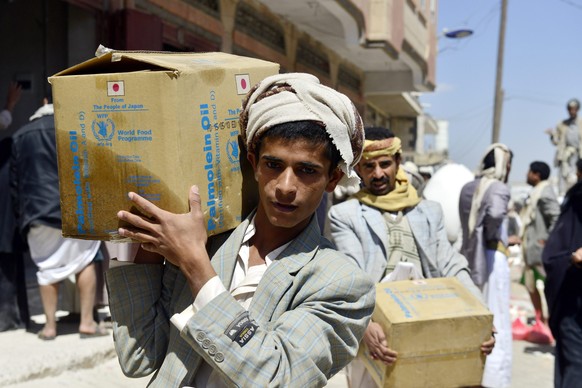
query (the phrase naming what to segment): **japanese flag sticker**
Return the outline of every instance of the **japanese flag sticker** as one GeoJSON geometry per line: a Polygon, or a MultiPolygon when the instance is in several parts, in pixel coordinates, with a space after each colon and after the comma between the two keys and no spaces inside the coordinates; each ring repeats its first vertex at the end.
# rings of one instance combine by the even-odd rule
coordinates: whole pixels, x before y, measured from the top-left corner
{"type": "Polygon", "coordinates": [[[249,91],[251,87],[249,74],[237,74],[239,75],[235,75],[235,77],[237,88],[237,93],[238,95],[245,94],[249,91]]]}
{"type": "Polygon", "coordinates": [[[124,81],[108,81],[107,84],[107,95],[110,96],[124,96],[125,94],[124,85],[124,81]]]}

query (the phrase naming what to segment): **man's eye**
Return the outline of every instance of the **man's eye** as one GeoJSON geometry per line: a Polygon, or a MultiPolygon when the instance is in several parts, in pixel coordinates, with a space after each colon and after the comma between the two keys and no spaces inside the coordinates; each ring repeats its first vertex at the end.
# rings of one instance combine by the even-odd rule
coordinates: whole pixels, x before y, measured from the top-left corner
{"type": "Polygon", "coordinates": [[[301,169],[301,173],[302,172],[306,174],[313,174],[317,171],[313,168],[308,167],[304,167],[301,169]]]}
{"type": "Polygon", "coordinates": [[[279,167],[278,163],[270,161],[267,161],[266,164],[267,167],[271,169],[275,169],[279,167]]]}

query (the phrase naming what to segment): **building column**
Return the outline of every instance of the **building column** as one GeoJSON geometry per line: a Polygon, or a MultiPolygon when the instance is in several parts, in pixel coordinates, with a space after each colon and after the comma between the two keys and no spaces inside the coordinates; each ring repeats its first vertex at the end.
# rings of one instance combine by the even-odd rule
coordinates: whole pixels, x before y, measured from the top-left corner
{"type": "Polygon", "coordinates": [[[341,58],[333,51],[329,50],[327,54],[329,60],[330,70],[330,77],[333,88],[337,90],[339,87],[339,79],[338,81],[339,74],[339,70],[341,62],[341,58]]]}
{"type": "Polygon", "coordinates": [[[296,62],[297,48],[299,40],[299,32],[292,23],[285,22],[283,27],[284,31],[285,41],[286,56],[287,60],[286,69],[287,72],[295,72],[296,66],[296,62]]]}
{"type": "Polygon", "coordinates": [[[220,14],[221,20],[224,30],[222,38],[221,50],[222,52],[231,53],[233,52],[233,45],[235,25],[237,6],[240,0],[220,0],[220,14]]]}

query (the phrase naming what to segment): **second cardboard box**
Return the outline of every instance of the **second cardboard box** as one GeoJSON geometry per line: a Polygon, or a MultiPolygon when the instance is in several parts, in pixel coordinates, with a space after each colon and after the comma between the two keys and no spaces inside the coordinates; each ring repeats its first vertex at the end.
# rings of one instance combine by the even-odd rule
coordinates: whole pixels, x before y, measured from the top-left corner
{"type": "Polygon", "coordinates": [[[491,337],[492,323],[493,317],[489,310],[465,287],[455,278],[437,278],[433,279],[411,280],[381,283],[376,286],[376,306],[371,320],[380,324],[386,335],[389,347],[398,353],[396,364],[388,366],[370,357],[370,351],[362,340],[357,359],[362,361],[379,387],[447,387],[480,386],[483,372],[485,357],[480,350],[481,344],[491,337]]]}

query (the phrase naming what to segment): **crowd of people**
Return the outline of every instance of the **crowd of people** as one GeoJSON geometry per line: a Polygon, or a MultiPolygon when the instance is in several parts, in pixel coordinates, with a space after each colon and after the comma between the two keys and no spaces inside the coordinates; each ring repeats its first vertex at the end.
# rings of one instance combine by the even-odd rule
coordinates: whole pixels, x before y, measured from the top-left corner
{"type": "MultiPolygon", "coordinates": [[[[189,195],[190,213],[171,214],[133,192],[128,199],[149,218],[122,211],[117,215],[125,226],[118,233],[139,243],[130,253],[108,254],[102,242],[62,238],[53,106],[47,98],[26,124],[2,142],[0,179],[11,189],[3,194],[0,270],[0,332],[23,327],[29,320],[23,274],[23,254],[29,255],[37,268],[37,278],[46,322],[37,335],[40,340],[53,340],[58,334],[56,314],[60,284],[72,275],[76,280],[80,303],[79,337],[88,338],[111,334],[94,320],[94,309],[100,292],[96,264],[105,260],[108,299],[118,359],[125,375],[139,377],[154,373],[149,386],[325,386],[329,378],[345,368],[349,387],[376,387],[364,364],[355,358],[361,343],[365,344],[371,358],[387,365],[398,365],[398,351],[390,348],[382,327],[371,318],[375,302],[375,284],[389,280],[392,273],[405,262],[414,278],[455,277],[494,314],[491,335],[478,346],[486,358],[481,386],[508,388],[511,384],[512,346],[509,246],[520,246],[524,261],[523,282],[531,298],[542,340],[556,345],[555,386],[572,387],[582,381],[581,279],[582,271],[582,124],[578,118],[579,102],[573,99],[566,104],[570,116],[549,133],[557,149],[558,191],[550,184],[551,166],[541,161],[532,161],[526,179],[532,188],[519,215],[519,226],[511,227],[509,214],[513,203],[508,182],[514,154],[506,145],[497,142],[486,149],[472,178],[446,192],[457,201],[454,217],[443,212],[443,204],[422,195],[431,177],[403,159],[401,140],[387,127],[366,127],[353,104],[345,95],[321,84],[316,77],[299,72],[267,77],[248,92],[240,114],[241,133],[260,196],[255,210],[234,231],[207,238],[198,186],[192,186],[189,195]],[[460,220],[459,233],[447,233],[447,218],[460,220]],[[545,281],[545,294],[540,293],[537,283],[545,281]],[[124,262],[113,258],[124,254],[124,262]]],[[[0,113],[0,128],[7,128],[21,92],[16,84],[10,86],[5,110],[0,113]]]]}

